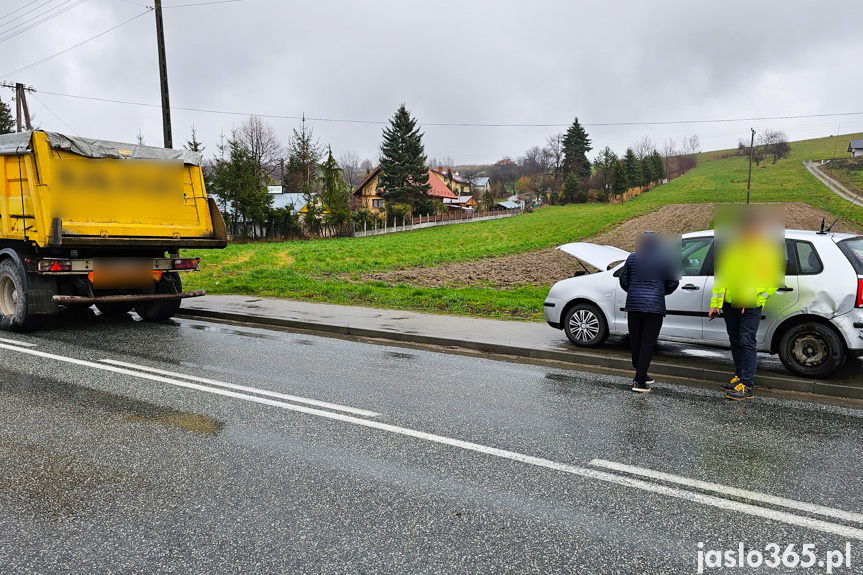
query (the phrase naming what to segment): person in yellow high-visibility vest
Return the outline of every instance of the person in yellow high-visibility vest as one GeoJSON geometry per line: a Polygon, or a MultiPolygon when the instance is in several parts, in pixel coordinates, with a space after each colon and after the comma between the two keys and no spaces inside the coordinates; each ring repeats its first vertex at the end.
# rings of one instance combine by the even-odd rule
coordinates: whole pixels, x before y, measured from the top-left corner
{"type": "Polygon", "coordinates": [[[782,282],[783,266],[782,242],[777,235],[766,230],[755,213],[743,213],[733,233],[718,233],[715,248],[715,278],[710,301],[709,318],[722,317],[725,322],[736,373],[729,383],[721,385],[728,399],[738,401],[752,398],[757,359],[756,339],[763,308],[782,282]]]}

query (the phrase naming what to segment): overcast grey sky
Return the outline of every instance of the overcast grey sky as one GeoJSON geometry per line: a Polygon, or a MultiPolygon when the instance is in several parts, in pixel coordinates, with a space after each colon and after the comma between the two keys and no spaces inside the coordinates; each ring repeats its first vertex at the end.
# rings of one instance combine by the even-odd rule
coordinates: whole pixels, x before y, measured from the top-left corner
{"type": "MultiPolygon", "coordinates": [[[[491,163],[506,155],[514,158],[563,127],[472,127],[434,126],[430,123],[519,124],[569,124],[576,115],[586,124],[596,149],[608,144],[618,152],[645,133],[657,141],[698,133],[704,150],[732,147],[753,128],[777,127],[797,139],[862,130],[863,115],[691,124],[602,126],[598,123],[655,122],[862,112],[863,3],[831,0],[663,1],[464,0],[439,2],[318,0],[311,2],[260,0],[178,7],[208,0],[163,0],[165,26],[175,148],[186,139],[193,122],[211,155],[219,134],[243,122],[243,116],[180,110],[176,107],[275,115],[385,122],[403,101],[423,125],[428,156],[450,156],[460,163],[491,163]]],[[[132,142],[140,129],[149,145],[162,145],[160,109],[54,96],[47,92],[156,104],[160,103],[154,17],[151,12],[77,48],[19,73],[8,74],[100,33],[145,11],[150,0],[64,0],[0,0],[0,79],[32,84],[38,91],[30,106],[44,129],[132,142]],[[3,40],[18,25],[52,7],[57,10],[72,9],[16,37],[3,40]],[[48,1],[50,5],[12,21],[48,1]]],[[[313,121],[314,133],[337,154],[352,149],[362,157],[377,158],[381,124],[313,121]]],[[[296,120],[266,118],[286,144],[296,120]]],[[[4,88],[0,97],[7,102],[12,92],[4,88]]]]}

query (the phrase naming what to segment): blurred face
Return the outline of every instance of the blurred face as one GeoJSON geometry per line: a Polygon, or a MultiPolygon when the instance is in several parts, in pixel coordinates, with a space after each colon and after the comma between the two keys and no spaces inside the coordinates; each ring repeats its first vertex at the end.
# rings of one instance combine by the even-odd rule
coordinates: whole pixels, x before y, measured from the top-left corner
{"type": "Polygon", "coordinates": [[[716,207],[715,218],[715,272],[717,284],[725,287],[739,299],[733,303],[742,307],[751,307],[755,305],[755,294],[762,289],[780,287],[784,281],[784,213],[781,205],[759,205],[755,206],[721,205],[716,207]],[[749,298],[745,302],[738,298],[749,298]]]}

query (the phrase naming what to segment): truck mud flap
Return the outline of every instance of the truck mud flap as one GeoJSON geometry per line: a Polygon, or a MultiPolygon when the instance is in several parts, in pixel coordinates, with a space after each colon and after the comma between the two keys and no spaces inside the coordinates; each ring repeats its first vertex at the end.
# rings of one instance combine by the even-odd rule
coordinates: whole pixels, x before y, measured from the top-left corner
{"type": "Polygon", "coordinates": [[[161,300],[174,300],[205,296],[206,294],[205,290],[196,290],[196,291],[168,294],[127,294],[100,296],[95,297],[60,295],[54,295],[52,299],[54,304],[61,304],[65,305],[78,304],[84,304],[89,305],[103,303],[132,302],[137,302],[161,300]]]}
{"type": "Polygon", "coordinates": [[[46,290],[36,289],[27,291],[27,313],[30,315],[43,315],[54,314],[59,311],[58,304],[53,298],[56,297],[53,290],[46,290]]]}

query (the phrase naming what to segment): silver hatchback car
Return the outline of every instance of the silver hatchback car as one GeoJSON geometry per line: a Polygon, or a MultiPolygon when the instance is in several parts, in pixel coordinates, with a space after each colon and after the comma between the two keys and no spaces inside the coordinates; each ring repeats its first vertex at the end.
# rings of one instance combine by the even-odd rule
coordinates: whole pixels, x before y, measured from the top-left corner
{"type": "MultiPolygon", "coordinates": [[[[817,379],[829,377],[841,367],[848,356],[863,356],[863,236],[795,230],[785,230],[786,282],[768,301],[764,308],[757,338],[759,350],[779,355],[784,366],[795,375],[817,379]]],[[[544,303],[544,312],[547,323],[557,329],[562,329],[574,344],[581,347],[601,346],[610,334],[625,335],[628,329],[624,308],[626,293],[619,286],[618,278],[624,261],[629,253],[616,247],[586,243],[570,243],[557,248],[600,271],[591,274],[585,265],[574,277],[557,282],[551,289],[544,303]]],[[[661,339],[707,344],[729,345],[724,323],[720,317],[709,322],[707,315],[713,282],[713,230],[685,234],[682,238],[682,275],[679,288],[666,299],[667,313],[660,335],[661,339]]]]}

